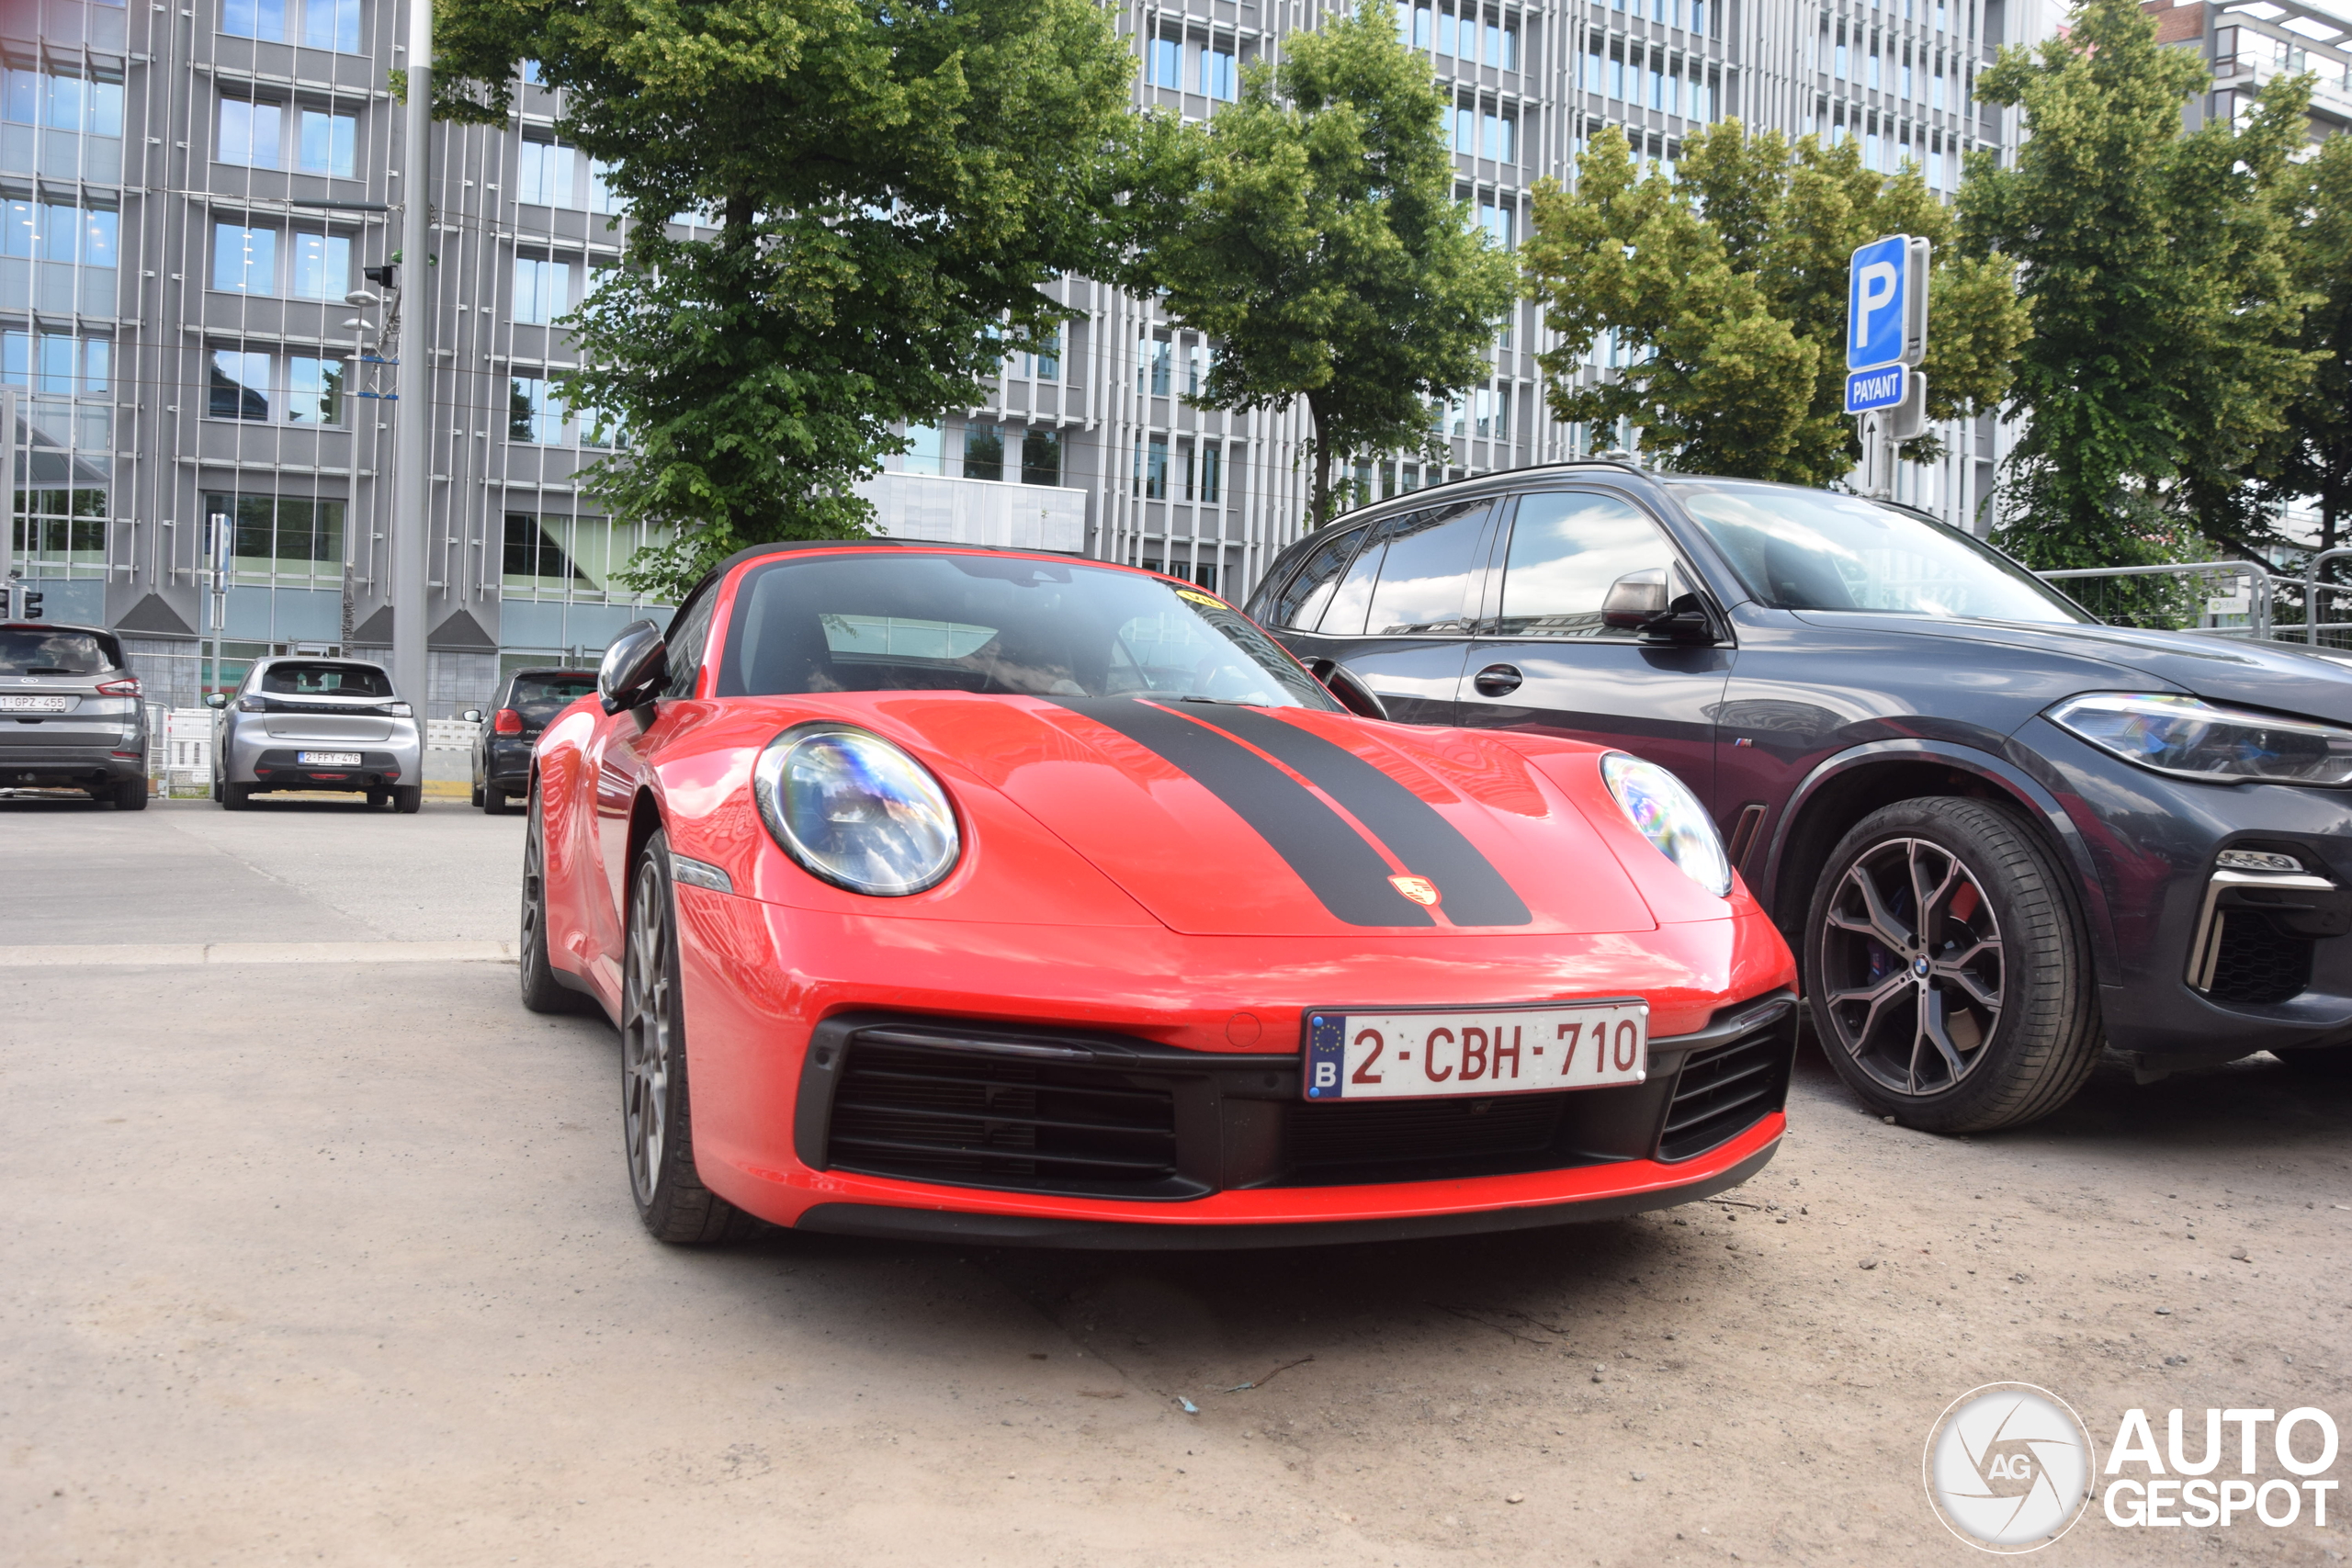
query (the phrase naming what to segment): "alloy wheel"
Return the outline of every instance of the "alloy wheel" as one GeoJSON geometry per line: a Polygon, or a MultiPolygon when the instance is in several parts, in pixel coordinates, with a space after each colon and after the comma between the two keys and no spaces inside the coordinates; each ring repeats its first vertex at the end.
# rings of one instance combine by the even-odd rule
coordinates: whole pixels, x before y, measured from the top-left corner
{"type": "Polygon", "coordinates": [[[518,951],[527,958],[535,950],[533,945],[543,922],[545,899],[543,840],[538,811],[532,809],[527,828],[523,873],[518,951]]]}
{"type": "Polygon", "coordinates": [[[635,885],[626,949],[621,1027],[623,1049],[625,1138],[633,1183],[639,1206],[651,1203],[668,1137],[668,1089],[674,1043],[673,995],[667,956],[669,942],[669,903],[658,871],[650,859],[640,864],[635,885]]]}
{"type": "Polygon", "coordinates": [[[1880,840],[1854,858],[1836,886],[1821,933],[1821,991],[1838,1045],[1875,1082],[1891,1093],[1916,1098],[1941,1094],[1958,1086],[1982,1063],[2001,1014],[2005,987],[2001,932],[1992,905],[1976,874],[1953,852],[1929,840],[1905,837],[1880,840]]]}

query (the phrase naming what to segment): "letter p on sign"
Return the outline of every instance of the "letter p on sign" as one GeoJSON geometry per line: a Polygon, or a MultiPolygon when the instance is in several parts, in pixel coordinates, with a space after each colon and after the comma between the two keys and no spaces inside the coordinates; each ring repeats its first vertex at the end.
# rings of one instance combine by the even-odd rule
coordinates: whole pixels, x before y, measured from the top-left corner
{"type": "Polygon", "coordinates": [[[1849,321],[1848,342],[1848,368],[1860,369],[1897,363],[1905,358],[1909,240],[1895,234],[1857,248],[1849,263],[1849,321]]]}

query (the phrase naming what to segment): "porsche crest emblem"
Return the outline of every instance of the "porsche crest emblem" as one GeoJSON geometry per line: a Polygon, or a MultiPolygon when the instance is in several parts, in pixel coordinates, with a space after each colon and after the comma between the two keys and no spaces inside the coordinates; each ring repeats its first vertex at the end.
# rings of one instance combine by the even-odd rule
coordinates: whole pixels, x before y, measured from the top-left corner
{"type": "Polygon", "coordinates": [[[1418,904],[1426,907],[1435,907],[1440,901],[1441,895],[1436,886],[1427,878],[1418,875],[1405,874],[1392,876],[1387,879],[1401,895],[1418,904]]]}

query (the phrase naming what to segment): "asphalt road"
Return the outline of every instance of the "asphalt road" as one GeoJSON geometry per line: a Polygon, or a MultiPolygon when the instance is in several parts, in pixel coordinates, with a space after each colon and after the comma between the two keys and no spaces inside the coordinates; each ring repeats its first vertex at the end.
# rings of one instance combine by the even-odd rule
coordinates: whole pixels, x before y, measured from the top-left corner
{"type": "MultiPolygon", "coordinates": [[[[636,1226],[618,1141],[616,1043],[601,1023],[526,1014],[493,943],[509,939],[521,824],[437,803],[407,819],[321,804],[225,815],[202,803],[159,803],[143,814],[0,799],[0,1562],[15,1564],[1365,1563],[1958,1562],[1976,1560],[1926,1509],[1919,1446],[1949,1400],[1993,1379],[2040,1382],[2081,1409],[2103,1451],[2126,1407],[2321,1405],[2346,1421],[2352,1095],[2262,1060],[2143,1088],[2106,1073],[2064,1114],[2017,1134],[1941,1141],[1860,1115],[1815,1058],[1802,1063],[1782,1156],[1739,1193],[1663,1215],[1487,1240],[1223,1256],[1054,1255],[773,1235],[725,1253],[666,1251],[636,1226]]],[[[2040,1562],[2336,1562],[2352,1541],[2332,1528],[2119,1530],[2092,1515],[2040,1562]]]]}

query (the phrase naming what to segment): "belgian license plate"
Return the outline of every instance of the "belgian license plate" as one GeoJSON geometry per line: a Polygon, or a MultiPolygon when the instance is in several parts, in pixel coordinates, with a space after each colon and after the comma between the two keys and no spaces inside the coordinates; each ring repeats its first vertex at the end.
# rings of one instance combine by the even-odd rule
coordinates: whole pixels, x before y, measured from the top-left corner
{"type": "Polygon", "coordinates": [[[0,711],[12,712],[62,713],[69,709],[69,698],[60,695],[0,694],[0,711]]]}
{"type": "Polygon", "coordinates": [[[322,767],[358,767],[363,761],[362,754],[355,752],[331,751],[304,751],[297,752],[298,765],[322,767]]]}
{"type": "Polygon", "coordinates": [[[1314,1100],[1428,1098],[1598,1088],[1638,1084],[1645,1081],[1647,1004],[1641,998],[1613,998],[1579,1003],[1495,1008],[1366,1010],[1315,1010],[1307,1013],[1304,1098],[1314,1100]]]}

